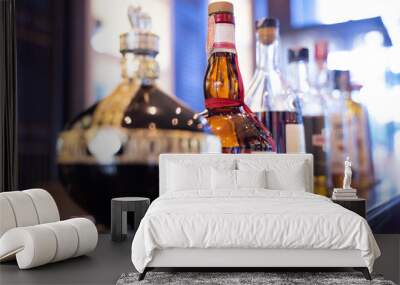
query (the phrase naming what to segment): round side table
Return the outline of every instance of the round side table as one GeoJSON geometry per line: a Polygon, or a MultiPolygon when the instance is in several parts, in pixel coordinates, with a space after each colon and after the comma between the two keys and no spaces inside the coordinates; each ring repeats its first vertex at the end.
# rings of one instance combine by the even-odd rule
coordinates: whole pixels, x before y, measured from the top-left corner
{"type": "Polygon", "coordinates": [[[119,198],[113,198],[111,201],[111,236],[113,241],[122,241],[126,239],[127,235],[127,212],[134,212],[134,233],[139,226],[141,220],[144,216],[150,204],[150,199],[142,197],[121,197],[119,198]]]}

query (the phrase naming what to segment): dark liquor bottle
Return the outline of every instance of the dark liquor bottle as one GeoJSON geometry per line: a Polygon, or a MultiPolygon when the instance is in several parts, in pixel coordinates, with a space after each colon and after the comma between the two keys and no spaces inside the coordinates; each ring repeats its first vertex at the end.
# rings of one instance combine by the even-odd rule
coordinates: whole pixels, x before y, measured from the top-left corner
{"type": "Polygon", "coordinates": [[[328,148],[326,142],[327,131],[326,130],[326,106],[324,98],[310,83],[309,78],[309,70],[308,66],[309,56],[309,50],[306,48],[298,48],[294,49],[289,49],[288,54],[289,70],[291,85],[294,91],[300,99],[301,103],[305,133],[305,138],[306,152],[314,155],[314,192],[321,195],[329,196],[329,185],[328,180],[329,178],[327,160],[327,152],[328,148]]]}
{"type": "Polygon", "coordinates": [[[305,152],[304,133],[299,97],[290,89],[279,71],[277,62],[279,27],[279,23],[277,19],[266,18],[256,22],[256,40],[257,38],[256,49],[257,55],[256,70],[246,96],[246,102],[248,105],[271,132],[276,144],[276,151],[279,153],[290,153],[305,152]]]}
{"type": "Polygon", "coordinates": [[[199,116],[182,102],[159,89],[156,83],[159,73],[159,67],[156,59],[159,37],[150,30],[151,18],[137,7],[130,7],[128,15],[132,25],[132,30],[120,36],[120,43],[122,80],[111,94],[80,114],[60,133],[58,141],[58,163],[61,181],[72,197],[80,206],[94,216],[97,223],[109,225],[110,199],[114,197],[129,196],[141,196],[148,197],[152,200],[158,197],[158,158],[160,153],[199,153],[220,151],[220,143],[218,138],[210,133],[205,119],[199,116]]]}
{"type": "Polygon", "coordinates": [[[239,68],[237,54],[235,46],[235,29],[234,22],[233,5],[228,2],[215,2],[208,5],[208,39],[207,43],[208,55],[208,65],[204,80],[204,89],[205,103],[207,110],[207,119],[211,128],[212,132],[220,138],[222,146],[222,152],[227,153],[235,153],[266,152],[274,150],[274,142],[265,126],[259,122],[255,116],[251,111],[244,103],[244,93],[242,80],[239,68]]]}

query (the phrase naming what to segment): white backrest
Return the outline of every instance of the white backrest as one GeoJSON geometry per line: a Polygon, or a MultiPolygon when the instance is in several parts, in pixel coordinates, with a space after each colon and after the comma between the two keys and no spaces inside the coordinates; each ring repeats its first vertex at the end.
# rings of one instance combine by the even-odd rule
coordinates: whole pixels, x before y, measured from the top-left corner
{"type": "Polygon", "coordinates": [[[243,159],[247,161],[254,160],[258,162],[263,161],[267,164],[272,164],[275,162],[287,162],[288,165],[304,162],[305,171],[306,191],[313,193],[313,158],[312,154],[284,154],[266,153],[264,154],[161,154],[159,157],[159,194],[161,195],[167,191],[168,177],[167,172],[169,163],[174,162],[182,164],[182,163],[190,165],[191,164],[201,166],[211,166],[214,164],[223,162],[230,163],[233,161],[236,164],[238,160],[243,159]]]}
{"type": "Polygon", "coordinates": [[[59,212],[56,204],[50,193],[42,189],[37,188],[22,191],[0,192],[0,237],[7,231],[16,227],[23,227],[59,221],[60,219],[59,212]]]}

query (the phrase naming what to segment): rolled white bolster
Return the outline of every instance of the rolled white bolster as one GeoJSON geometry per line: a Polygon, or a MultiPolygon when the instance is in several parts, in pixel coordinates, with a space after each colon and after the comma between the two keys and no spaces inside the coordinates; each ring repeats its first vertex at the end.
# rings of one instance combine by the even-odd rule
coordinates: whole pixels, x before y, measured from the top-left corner
{"type": "Polygon", "coordinates": [[[26,269],[35,267],[46,264],[51,262],[55,262],[86,254],[95,249],[98,239],[98,235],[96,227],[90,220],[82,218],[76,218],[64,221],[25,227],[19,227],[8,230],[0,239],[0,261],[12,259],[15,256],[20,269],[26,269]]]}
{"type": "Polygon", "coordinates": [[[0,237],[6,232],[10,229],[14,228],[17,226],[13,210],[8,199],[0,195],[0,237]]]}
{"type": "Polygon", "coordinates": [[[29,189],[22,192],[29,195],[33,202],[36,209],[37,215],[38,215],[39,223],[40,224],[55,222],[60,220],[59,212],[56,204],[50,193],[42,189],[29,189]]]}
{"type": "Polygon", "coordinates": [[[9,201],[14,213],[17,226],[19,227],[23,227],[35,225],[39,223],[37,213],[33,202],[29,195],[23,192],[19,191],[13,191],[9,192],[4,192],[0,194],[9,201]]]}
{"type": "Polygon", "coordinates": [[[55,255],[57,246],[56,238],[52,230],[41,225],[34,226],[15,228],[8,231],[0,238],[0,259],[8,259],[12,255],[16,255],[17,262],[20,269],[26,269],[39,266],[51,262],[55,255]]]}
{"type": "Polygon", "coordinates": [[[57,244],[57,248],[54,257],[51,262],[55,262],[70,258],[74,256],[78,247],[78,240],[79,240],[77,231],[75,229],[71,224],[64,221],[60,221],[62,222],[57,222],[45,224],[42,225],[52,230],[56,237],[57,244]]]}
{"type": "Polygon", "coordinates": [[[98,234],[97,229],[93,222],[88,219],[84,218],[75,218],[63,221],[70,224],[77,230],[79,242],[78,240],[78,247],[75,253],[74,257],[82,255],[92,251],[96,248],[98,240],[98,234]]]}

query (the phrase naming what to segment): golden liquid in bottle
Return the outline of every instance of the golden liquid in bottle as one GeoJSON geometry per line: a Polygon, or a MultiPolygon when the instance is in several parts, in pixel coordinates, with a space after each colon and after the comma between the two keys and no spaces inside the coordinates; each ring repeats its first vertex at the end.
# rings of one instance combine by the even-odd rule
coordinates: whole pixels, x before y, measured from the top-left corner
{"type": "MultiPolygon", "coordinates": [[[[219,137],[222,145],[222,152],[227,153],[253,152],[256,151],[270,151],[271,147],[264,132],[254,123],[249,114],[243,111],[241,107],[234,107],[225,106],[217,108],[209,109],[208,122],[213,133],[219,137]]],[[[205,99],[214,98],[219,98],[235,100],[240,100],[239,80],[237,70],[236,62],[234,53],[224,52],[214,52],[209,59],[209,64],[206,73],[204,84],[205,99]]]]}
{"type": "Polygon", "coordinates": [[[349,155],[357,160],[357,165],[353,169],[353,183],[353,187],[359,190],[361,196],[366,198],[368,190],[372,187],[375,181],[371,151],[371,142],[368,118],[366,111],[362,105],[354,101],[349,96],[345,101],[347,111],[345,121],[348,125],[350,137],[349,140],[353,148],[349,150],[349,155]]]}

